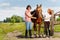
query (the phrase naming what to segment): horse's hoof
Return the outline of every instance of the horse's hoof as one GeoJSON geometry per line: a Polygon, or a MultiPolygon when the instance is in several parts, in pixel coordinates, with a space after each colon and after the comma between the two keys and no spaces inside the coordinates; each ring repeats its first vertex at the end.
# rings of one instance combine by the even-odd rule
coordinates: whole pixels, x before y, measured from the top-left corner
{"type": "Polygon", "coordinates": [[[39,35],[36,37],[40,38],[43,36],[39,35]]]}
{"type": "Polygon", "coordinates": [[[40,35],[38,38],[42,38],[40,35]]]}
{"type": "Polygon", "coordinates": [[[46,35],[43,35],[43,38],[46,38],[46,35]]]}
{"type": "Polygon", "coordinates": [[[34,38],[37,38],[36,34],[34,38]]]}
{"type": "Polygon", "coordinates": [[[34,38],[37,38],[37,36],[38,35],[34,34],[34,38]]]}
{"type": "Polygon", "coordinates": [[[37,38],[36,34],[34,38],[37,38]]]}
{"type": "Polygon", "coordinates": [[[28,38],[32,38],[34,37],[30,37],[28,38]]]}

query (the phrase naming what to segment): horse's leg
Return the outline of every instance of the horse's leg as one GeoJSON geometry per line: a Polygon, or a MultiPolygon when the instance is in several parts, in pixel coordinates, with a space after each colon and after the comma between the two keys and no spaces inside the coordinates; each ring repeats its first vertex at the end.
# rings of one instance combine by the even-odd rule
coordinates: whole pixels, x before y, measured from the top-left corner
{"type": "Polygon", "coordinates": [[[34,25],[34,31],[37,31],[36,24],[35,22],[34,25]]]}
{"type": "Polygon", "coordinates": [[[34,30],[34,34],[36,38],[36,33],[37,29],[36,24],[35,22],[33,26],[34,30]]]}
{"type": "Polygon", "coordinates": [[[40,34],[41,24],[38,24],[38,33],[39,37],[41,37],[40,34]]]}

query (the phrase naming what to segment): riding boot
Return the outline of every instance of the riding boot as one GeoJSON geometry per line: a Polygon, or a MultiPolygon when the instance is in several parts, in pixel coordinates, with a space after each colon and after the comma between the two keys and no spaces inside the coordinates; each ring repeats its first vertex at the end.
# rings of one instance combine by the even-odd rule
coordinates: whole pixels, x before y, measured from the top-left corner
{"type": "Polygon", "coordinates": [[[32,34],[30,29],[29,31],[29,35],[31,39],[32,38],[32,34]]]}
{"type": "Polygon", "coordinates": [[[51,31],[49,29],[49,36],[51,36],[51,31]]]}
{"type": "Polygon", "coordinates": [[[29,37],[28,36],[28,30],[26,30],[25,33],[25,38],[29,37]]]}
{"type": "Polygon", "coordinates": [[[47,30],[45,30],[46,38],[48,35],[48,34],[47,30]]]}
{"type": "Polygon", "coordinates": [[[53,36],[53,31],[49,30],[49,36],[53,36]]]}

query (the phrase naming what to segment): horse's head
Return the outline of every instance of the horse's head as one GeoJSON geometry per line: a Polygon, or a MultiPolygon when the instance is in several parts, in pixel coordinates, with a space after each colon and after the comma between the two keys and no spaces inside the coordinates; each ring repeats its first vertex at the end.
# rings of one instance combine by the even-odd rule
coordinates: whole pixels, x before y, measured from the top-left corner
{"type": "Polygon", "coordinates": [[[42,5],[37,5],[36,10],[37,12],[41,12],[42,8],[42,5]]]}
{"type": "Polygon", "coordinates": [[[32,17],[36,17],[38,19],[32,19],[32,22],[37,22],[41,23],[42,21],[42,16],[43,18],[42,13],[42,5],[37,5],[36,9],[30,13],[34,16],[32,17]]]}
{"type": "Polygon", "coordinates": [[[38,17],[41,17],[42,19],[42,5],[37,5],[36,10],[37,15],[38,13],[38,17]]]}

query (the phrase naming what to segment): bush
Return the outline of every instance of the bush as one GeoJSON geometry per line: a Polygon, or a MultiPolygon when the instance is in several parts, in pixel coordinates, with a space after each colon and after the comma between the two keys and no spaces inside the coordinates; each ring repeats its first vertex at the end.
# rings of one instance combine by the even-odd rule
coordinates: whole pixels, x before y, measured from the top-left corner
{"type": "Polygon", "coordinates": [[[56,19],[58,20],[56,21],[60,21],[60,17],[56,19]]]}
{"type": "Polygon", "coordinates": [[[13,23],[17,23],[24,22],[23,17],[17,16],[18,15],[14,15],[9,18],[4,19],[4,23],[5,22],[11,23],[9,22],[13,23]]]}

